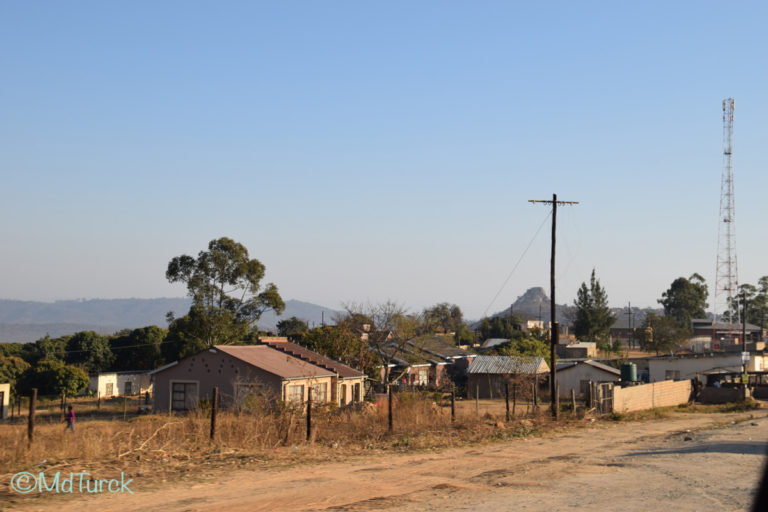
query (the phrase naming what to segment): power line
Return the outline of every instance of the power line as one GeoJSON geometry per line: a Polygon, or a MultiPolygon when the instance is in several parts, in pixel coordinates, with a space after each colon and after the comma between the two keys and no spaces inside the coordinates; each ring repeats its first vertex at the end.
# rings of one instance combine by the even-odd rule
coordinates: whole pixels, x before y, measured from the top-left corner
{"type": "Polygon", "coordinates": [[[516,263],[511,271],[488,306],[484,312],[482,316],[486,317],[487,313],[508,283],[514,273],[530,248],[541,230],[545,224],[552,212],[551,210],[545,217],[516,263]]]}

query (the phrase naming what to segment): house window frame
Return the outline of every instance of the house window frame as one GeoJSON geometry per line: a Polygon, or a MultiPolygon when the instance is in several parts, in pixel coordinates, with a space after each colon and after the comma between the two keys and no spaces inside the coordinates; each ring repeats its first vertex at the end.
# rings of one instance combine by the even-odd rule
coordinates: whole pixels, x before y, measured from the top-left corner
{"type": "Polygon", "coordinates": [[[186,387],[184,392],[185,394],[184,401],[185,405],[185,409],[175,409],[173,405],[174,403],[173,395],[174,391],[173,390],[174,384],[193,384],[196,386],[197,396],[197,400],[199,403],[200,395],[200,384],[199,380],[191,380],[188,379],[184,380],[169,380],[169,411],[178,411],[182,412],[192,410],[192,408],[187,408],[186,405],[187,401],[186,392],[186,387]]]}
{"type": "Polygon", "coordinates": [[[285,390],[286,396],[286,403],[299,404],[303,404],[306,390],[306,384],[294,384],[288,383],[285,390]],[[300,393],[291,393],[291,388],[300,388],[300,393]]]}

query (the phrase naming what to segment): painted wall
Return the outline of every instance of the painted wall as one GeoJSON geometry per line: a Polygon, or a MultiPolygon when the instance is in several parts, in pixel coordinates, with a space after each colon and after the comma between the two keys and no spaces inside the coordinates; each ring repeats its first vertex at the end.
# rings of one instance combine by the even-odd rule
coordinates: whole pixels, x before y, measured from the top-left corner
{"type": "Polygon", "coordinates": [[[692,384],[690,380],[682,381],[665,381],[623,388],[614,386],[613,410],[617,412],[628,412],[663,407],[674,406],[688,402],[691,398],[692,384]]]}
{"type": "Polygon", "coordinates": [[[2,383],[0,386],[0,394],[2,394],[2,400],[0,400],[0,419],[5,419],[8,417],[10,409],[10,383],[2,383]]]}
{"type": "Polygon", "coordinates": [[[102,373],[89,376],[89,382],[88,389],[102,398],[121,395],[122,393],[118,385],[116,373],[102,373]]]}
{"type": "Polygon", "coordinates": [[[605,371],[586,364],[579,364],[557,372],[557,384],[560,397],[570,397],[572,389],[578,398],[586,392],[586,388],[582,386],[582,382],[594,381],[597,382],[612,382],[620,380],[620,376],[605,371]]]}

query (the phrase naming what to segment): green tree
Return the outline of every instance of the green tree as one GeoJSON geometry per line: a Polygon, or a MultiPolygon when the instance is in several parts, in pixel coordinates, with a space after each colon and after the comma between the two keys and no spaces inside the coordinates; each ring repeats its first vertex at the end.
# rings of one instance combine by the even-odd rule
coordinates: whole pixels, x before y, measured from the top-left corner
{"type": "Polygon", "coordinates": [[[435,305],[429,308],[425,308],[422,314],[424,325],[425,334],[433,333],[441,330],[445,333],[455,333],[463,323],[463,315],[461,310],[458,305],[443,302],[435,305]]]}
{"type": "Polygon", "coordinates": [[[163,361],[161,346],[167,335],[167,331],[156,326],[148,326],[131,330],[127,329],[116,334],[110,341],[110,347],[115,357],[112,367],[114,371],[147,370],[161,366],[163,361]]]}
{"type": "Polygon", "coordinates": [[[663,306],[665,315],[674,319],[682,329],[691,329],[693,318],[705,318],[708,305],[706,301],[708,294],[708,288],[703,277],[699,273],[694,273],[687,279],[683,277],[675,279],[668,290],[664,292],[658,302],[663,306]]]}
{"type": "Polygon", "coordinates": [[[473,345],[475,341],[475,334],[465,323],[461,323],[456,330],[455,334],[454,339],[457,345],[473,345]]]}
{"type": "Polygon", "coordinates": [[[295,341],[300,340],[305,333],[309,330],[309,328],[306,322],[294,316],[287,319],[279,321],[276,326],[278,331],[278,335],[287,337],[295,341]]]}
{"type": "Polygon", "coordinates": [[[73,334],[66,343],[65,363],[83,367],[88,372],[102,372],[110,369],[114,360],[114,355],[110,348],[108,338],[93,331],[84,331],[73,334]]]}
{"type": "Polygon", "coordinates": [[[207,251],[200,251],[197,258],[186,255],[175,257],[169,262],[165,277],[172,283],[183,282],[193,302],[187,316],[177,319],[169,313],[169,330],[175,342],[181,344],[179,353],[185,355],[214,345],[234,343],[246,337],[264,312],[271,309],[280,315],[285,306],[276,286],[270,282],[262,288],[261,283],[265,273],[265,266],[256,259],[250,259],[247,249],[241,244],[225,237],[210,241],[207,251]]]}
{"type": "Polygon", "coordinates": [[[533,336],[522,335],[515,338],[497,348],[495,352],[500,355],[520,357],[544,357],[550,365],[550,350],[548,342],[537,338],[533,336]]]}
{"type": "Polygon", "coordinates": [[[689,330],[680,326],[678,321],[672,317],[668,316],[659,316],[649,312],[642,326],[640,333],[640,344],[643,349],[649,351],[654,351],[657,355],[662,352],[674,351],[683,347],[686,343],[690,334],[689,330]]]}
{"type": "Polygon", "coordinates": [[[71,365],[67,365],[55,360],[44,360],[24,371],[18,380],[19,391],[26,394],[30,392],[32,388],[37,388],[40,395],[61,395],[74,396],[87,387],[89,381],[87,373],[82,369],[71,365]]]}
{"type": "Polygon", "coordinates": [[[520,319],[516,317],[512,318],[504,316],[497,316],[490,318],[486,317],[482,319],[478,330],[481,340],[486,340],[490,338],[505,338],[510,339],[521,333],[520,326],[520,319]]]}
{"type": "Polygon", "coordinates": [[[298,343],[303,346],[332,359],[334,359],[366,373],[369,377],[376,378],[376,368],[379,364],[379,360],[375,353],[369,349],[368,343],[360,339],[355,329],[345,324],[335,326],[324,326],[305,331],[298,343]]]}
{"type": "Polygon", "coordinates": [[[574,333],[579,340],[591,342],[596,342],[598,347],[604,350],[614,348],[610,346],[608,338],[610,330],[616,319],[608,304],[608,299],[606,291],[600,284],[593,268],[590,279],[590,284],[582,283],[577,293],[577,297],[574,301],[575,308],[573,325],[574,333]]]}
{"type": "Polygon", "coordinates": [[[0,356],[0,383],[11,383],[11,393],[16,396],[16,383],[20,376],[31,366],[29,364],[19,357],[13,356],[0,356]]]}
{"type": "Polygon", "coordinates": [[[25,343],[22,349],[21,357],[27,362],[32,365],[36,364],[39,360],[58,360],[63,362],[65,358],[66,344],[71,336],[65,336],[53,339],[48,335],[39,339],[33,343],[25,343]]]}

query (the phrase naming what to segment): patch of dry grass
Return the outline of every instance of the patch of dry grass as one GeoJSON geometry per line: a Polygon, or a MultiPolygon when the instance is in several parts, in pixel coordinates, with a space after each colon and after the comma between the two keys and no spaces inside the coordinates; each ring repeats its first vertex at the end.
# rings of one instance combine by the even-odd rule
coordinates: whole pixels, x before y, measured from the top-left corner
{"type": "Polygon", "coordinates": [[[244,412],[218,411],[215,442],[210,440],[210,412],[203,410],[184,415],[133,415],[122,421],[122,409],[117,403],[111,411],[103,406],[98,412],[108,414],[99,416],[91,404],[81,403],[76,406],[78,417],[74,433],[66,431],[56,408],[38,418],[33,443],[28,447],[26,422],[0,426],[0,467],[8,474],[33,468],[45,461],[44,466],[83,467],[95,464],[112,467],[191,465],[204,460],[229,458],[271,460],[300,452],[326,458],[337,454],[352,455],[371,451],[401,451],[451,447],[536,433],[548,421],[546,412],[505,422],[503,417],[489,414],[460,413],[452,424],[449,407],[435,403],[430,396],[401,394],[395,408],[393,433],[388,431],[387,408],[366,403],[347,409],[328,406],[314,408],[311,440],[306,440],[306,417],[304,412],[277,407],[266,402],[252,402],[244,412]]]}

